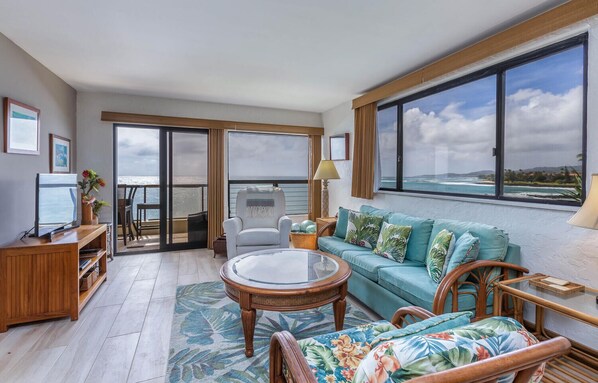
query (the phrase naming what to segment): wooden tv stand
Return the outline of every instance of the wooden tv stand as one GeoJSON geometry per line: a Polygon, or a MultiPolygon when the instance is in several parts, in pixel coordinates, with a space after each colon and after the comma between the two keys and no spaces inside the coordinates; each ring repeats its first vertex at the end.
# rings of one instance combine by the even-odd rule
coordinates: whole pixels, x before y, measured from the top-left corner
{"type": "Polygon", "coordinates": [[[106,243],[106,225],[83,225],[77,228],[55,235],[52,242],[46,238],[27,238],[16,241],[0,248],[0,332],[6,332],[9,325],[60,317],[70,316],[71,320],[77,320],[80,312],[107,277],[106,243]],[[80,278],[96,264],[99,265],[99,277],[89,290],[80,291],[80,278]],[[101,250],[83,270],[79,270],[79,251],[86,248],[97,248],[101,250]]]}

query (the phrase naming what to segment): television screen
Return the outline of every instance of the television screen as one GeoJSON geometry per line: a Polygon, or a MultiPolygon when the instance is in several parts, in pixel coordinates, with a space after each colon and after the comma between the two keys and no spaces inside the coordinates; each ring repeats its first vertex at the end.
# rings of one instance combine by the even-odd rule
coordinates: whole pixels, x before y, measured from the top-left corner
{"type": "Polygon", "coordinates": [[[38,174],[36,185],[36,210],[35,235],[39,237],[58,230],[71,228],[76,225],[78,213],[77,210],[78,203],[77,174],[38,174]]]}

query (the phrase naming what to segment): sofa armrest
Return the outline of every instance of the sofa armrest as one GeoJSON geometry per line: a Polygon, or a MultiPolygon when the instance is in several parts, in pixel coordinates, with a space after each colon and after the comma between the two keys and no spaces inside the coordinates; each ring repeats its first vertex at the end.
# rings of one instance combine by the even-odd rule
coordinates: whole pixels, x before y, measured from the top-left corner
{"type": "Polygon", "coordinates": [[[287,372],[293,382],[310,383],[317,383],[316,379],[305,359],[303,354],[295,338],[290,332],[284,331],[274,333],[271,338],[270,347],[270,383],[280,383],[287,382],[284,372],[284,368],[286,367],[287,372]]]}
{"type": "Polygon", "coordinates": [[[554,358],[568,353],[571,347],[570,341],[563,337],[559,337],[545,341],[518,350],[482,360],[473,363],[424,376],[413,378],[409,383],[451,383],[474,382],[496,382],[501,377],[512,373],[516,374],[513,383],[527,383],[542,364],[554,358]]]}
{"type": "Polygon", "coordinates": [[[289,241],[289,237],[291,230],[292,224],[292,220],[287,216],[283,216],[279,218],[278,224],[278,228],[280,235],[280,241],[281,247],[288,247],[289,241]],[[286,243],[286,246],[282,246],[285,245],[286,243]]]}
{"type": "Polygon", "coordinates": [[[392,317],[391,322],[395,327],[401,328],[413,323],[417,321],[427,319],[436,316],[436,315],[420,307],[416,306],[407,306],[398,309],[392,317]]]}
{"type": "Polygon", "coordinates": [[[232,218],[228,219],[223,222],[223,229],[226,234],[227,254],[228,258],[231,259],[236,256],[237,252],[236,247],[237,247],[236,243],[237,237],[239,233],[242,229],[242,220],[236,216],[232,218]]]}
{"type": "Polygon", "coordinates": [[[333,222],[326,223],[325,225],[320,228],[317,232],[317,238],[321,237],[323,233],[327,231],[327,230],[331,230],[334,231],[336,227],[337,221],[333,221],[333,222]]]}
{"type": "Polygon", "coordinates": [[[518,265],[497,261],[479,260],[461,265],[446,275],[442,280],[437,288],[433,303],[433,312],[438,315],[444,313],[444,306],[449,293],[452,293],[452,311],[455,312],[459,311],[458,300],[460,292],[459,289],[462,285],[467,285],[474,286],[475,292],[470,291],[462,293],[476,296],[476,301],[475,316],[472,320],[478,320],[492,315],[486,314],[487,301],[490,293],[492,293],[495,283],[501,280],[508,280],[514,273],[516,278],[525,273],[529,273],[528,269],[518,265]],[[460,282],[459,279],[469,272],[468,280],[460,282]]]}

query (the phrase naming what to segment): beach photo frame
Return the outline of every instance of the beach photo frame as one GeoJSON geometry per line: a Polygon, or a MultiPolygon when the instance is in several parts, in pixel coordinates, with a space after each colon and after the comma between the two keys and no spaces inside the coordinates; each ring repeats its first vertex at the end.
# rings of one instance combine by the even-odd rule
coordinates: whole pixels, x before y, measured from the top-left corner
{"type": "Polygon", "coordinates": [[[54,134],[50,134],[50,173],[71,173],[71,140],[54,134]]]}
{"type": "Polygon", "coordinates": [[[9,153],[35,155],[40,155],[40,110],[28,105],[6,97],[4,100],[4,152],[9,153]]]}
{"type": "Polygon", "coordinates": [[[330,160],[349,160],[349,133],[342,133],[344,134],[334,135],[329,138],[330,160]]]}

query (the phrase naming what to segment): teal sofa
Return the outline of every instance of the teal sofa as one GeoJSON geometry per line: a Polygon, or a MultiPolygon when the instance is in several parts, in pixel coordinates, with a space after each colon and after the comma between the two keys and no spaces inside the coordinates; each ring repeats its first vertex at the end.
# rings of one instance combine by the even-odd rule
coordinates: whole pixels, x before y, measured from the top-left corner
{"type": "MultiPolygon", "coordinates": [[[[388,223],[411,226],[412,230],[407,247],[405,261],[401,263],[376,255],[370,249],[351,244],[345,242],[347,218],[341,215],[338,220],[339,224],[332,236],[318,236],[318,250],[338,256],[349,264],[353,272],[348,285],[348,291],[371,309],[389,321],[397,307],[418,306],[438,314],[446,312],[467,310],[475,312],[476,320],[492,315],[493,301],[492,286],[498,280],[520,276],[529,271],[521,266],[520,246],[509,243],[508,234],[497,228],[485,224],[442,219],[435,220],[411,216],[363,205],[359,212],[380,216],[388,223]],[[444,229],[448,229],[458,237],[467,231],[480,238],[480,250],[477,260],[460,266],[448,274],[437,284],[429,277],[425,264],[425,260],[428,249],[437,233],[444,229]]],[[[336,225],[336,221],[318,230],[318,235],[336,225]]],[[[506,302],[499,302],[506,309],[506,302]]]]}

